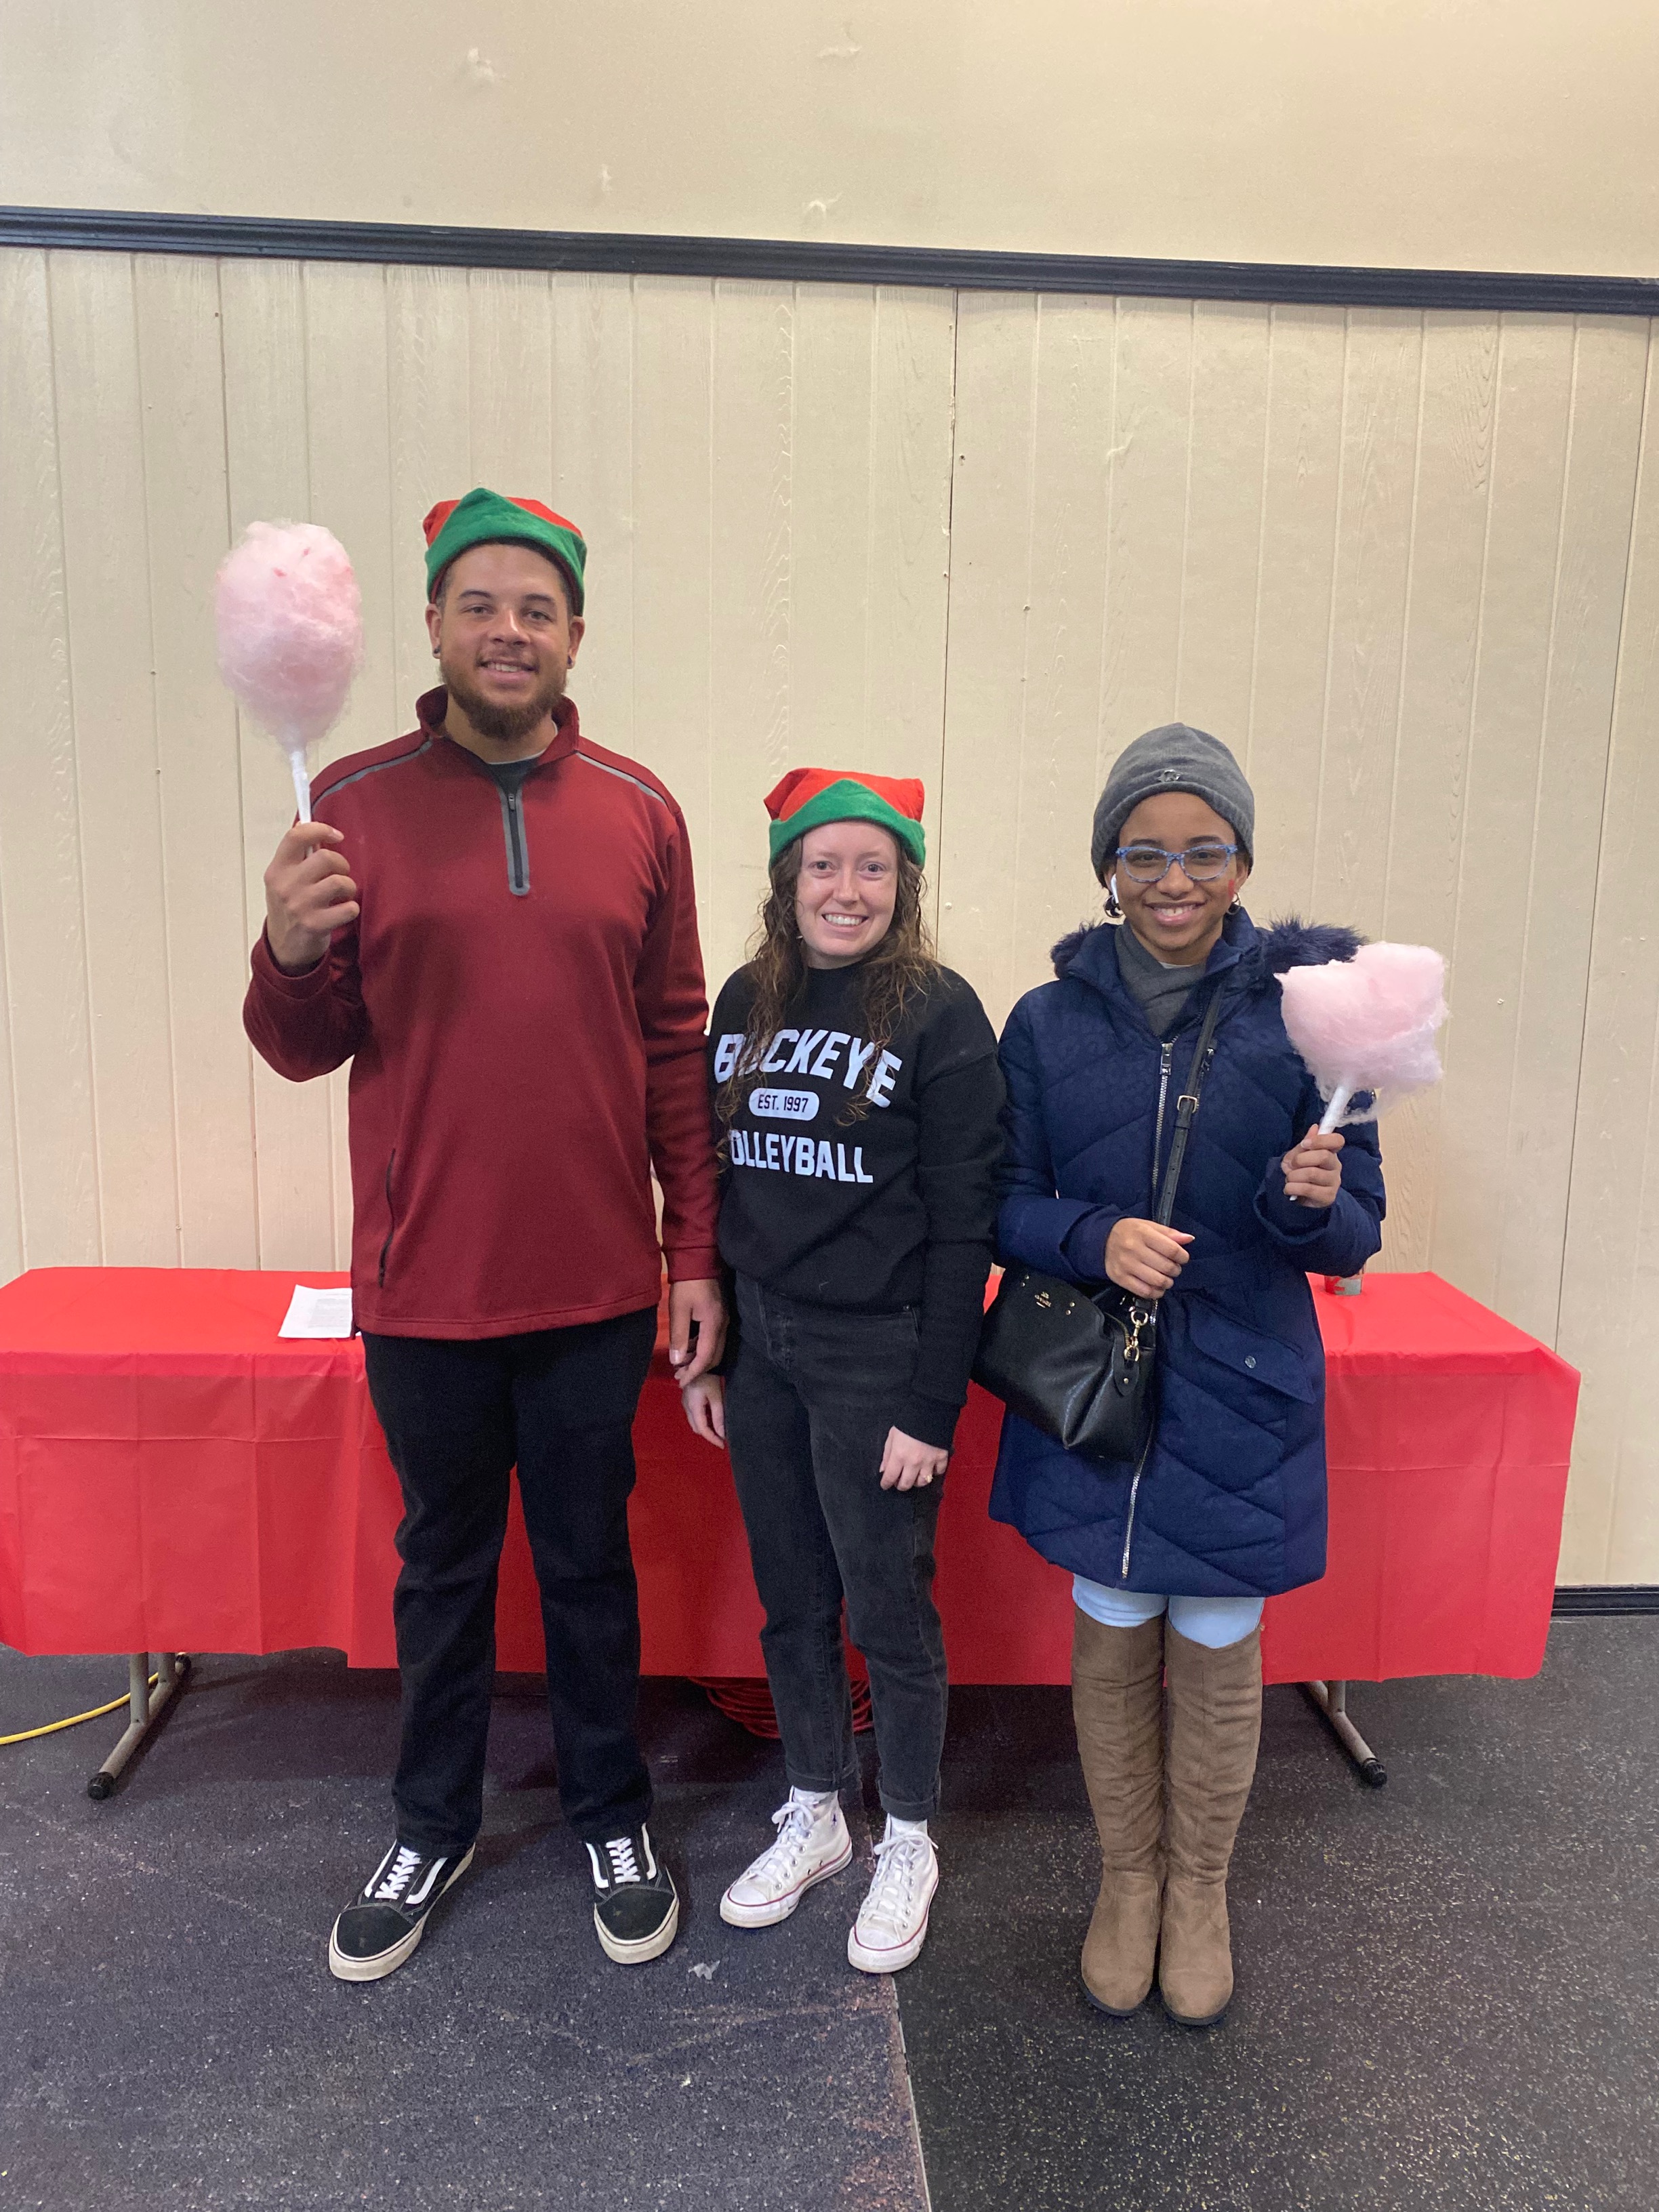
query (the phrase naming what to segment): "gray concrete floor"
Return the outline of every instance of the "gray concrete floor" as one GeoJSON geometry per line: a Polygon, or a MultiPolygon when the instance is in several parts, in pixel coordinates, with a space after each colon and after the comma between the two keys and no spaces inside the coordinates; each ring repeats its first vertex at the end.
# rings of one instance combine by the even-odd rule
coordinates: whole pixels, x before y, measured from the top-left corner
{"type": "MultiPolygon", "coordinates": [[[[750,2212],[858,2205],[920,2212],[925,2203],[892,1985],[848,1968],[845,1933],[860,1891],[857,1868],[813,1893],[786,1929],[744,1936],[718,1919],[720,1888],[766,1839],[780,1790],[777,1754],[722,1721],[688,1685],[647,1684],[643,1726],[660,1794],[654,1826],[683,1890],[681,1938],[660,1961],[624,1971],[605,1960],[592,1931],[586,1857],[558,1825],[540,1683],[517,1677],[496,1699],[485,1831],[475,1863],[402,1972],[374,1986],[343,1986],[327,1975],[324,1947],[332,1913],[371,1869],[388,1836],[386,1780],[395,1736],[396,1681],[315,1653],[267,1661],[210,1657],[118,1795],[94,1805],[83,1787],[122,1716],[0,1754],[0,2212],[331,2212],[347,2206],[453,2212],[730,2206],[750,2212]]],[[[99,1701],[120,1687],[120,1662],[22,1659],[0,1651],[0,1734],[99,1701]]]]}
{"type": "Polygon", "coordinates": [[[1441,1680],[1354,1687],[1351,1705],[1391,1777],[1380,1792],[1358,1784],[1313,1709],[1291,1688],[1267,1692],[1261,1761],[1231,1884],[1238,1993],[1222,2027],[1181,2030],[1153,2000],[1133,2020],[1114,2022],[1086,2005],[1076,1968],[1098,1869],[1064,1692],[963,1691],[954,1701],[946,1868],[927,1953],[902,1981],[901,2006],[935,2212],[1070,2212],[1106,2204],[1150,2212],[1588,2212],[1659,2205],[1659,1617],[1557,1621],[1538,1680],[1441,1680]]]}
{"type": "MultiPolygon", "coordinates": [[[[1261,1765],[1233,1881],[1239,1994],[1222,2028],[1181,2031],[1157,2007],[1116,2023],[1085,2006],[1075,1972],[1097,1864],[1063,1691],[962,1689],[954,1698],[939,1899],[924,1958],[893,1984],[853,1975],[843,1954],[859,1877],[825,1886],[785,1929],[743,1937],[717,1919],[719,1888],[762,1839],[779,1789],[776,1754],[720,1721],[687,1685],[648,1684],[643,1727],[662,1793],[657,1826],[683,1879],[685,1933],[662,1962],[629,1973],[607,1966],[592,1936],[581,1863],[558,1825],[538,1684],[510,1678],[496,1701],[487,1827],[477,1864],[404,1972],[368,1990],[332,1984],[322,1960],[329,1917],[382,1847],[396,1686],[325,1655],[204,1661],[186,1699],[117,1797],[95,1806],[82,1788],[121,1717],[0,1753],[0,2212],[416,2212],[704,2206],[726,2212],[922,2212],[911,2094],[936,2212],[1592,2212],[1658,2204],[1659,1619],[1559,1622],[1536,1683],[1446,1680],[1357,1688],[1354,1710],[1390,1767],[1385,1791],[1364,1791],[1297,1692],[1269,1692],[1261,1765]]],[[[26,1660],[0,1650],[0,1734],[118,1691],[122,1668],[108,1660],[26,1660]]]]}

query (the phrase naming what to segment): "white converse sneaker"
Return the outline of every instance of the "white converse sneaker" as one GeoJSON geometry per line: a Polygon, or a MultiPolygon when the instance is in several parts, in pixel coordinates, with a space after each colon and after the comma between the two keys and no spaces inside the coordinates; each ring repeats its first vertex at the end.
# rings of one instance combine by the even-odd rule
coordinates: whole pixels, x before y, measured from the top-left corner
{"type": "Polygon", "coordinates": [[[848,1939],[848,1952],[850,1964],[866,1972],[893,1972],[910,1965],[919,1954],[927,1936],[930,1905],[939,1881],[936,1846],[927,1832],[910,1828],[896,1831],[890,1816],[886,1835],[876,1849],[875,1874],[848,1939]]]}
{"type": "Polygon", "coordinates": [[[778,1832],[775,1844],[753,1862],[721,1897],[721,1919],[736,1927],[760,1927],[778,1923],[793,1913],[809,1887],[843,1870],[852,1857],[852,1844],[839,1798],[818,1804],[793,1789],[789,1800],[771,1816],[778,1832]]]}

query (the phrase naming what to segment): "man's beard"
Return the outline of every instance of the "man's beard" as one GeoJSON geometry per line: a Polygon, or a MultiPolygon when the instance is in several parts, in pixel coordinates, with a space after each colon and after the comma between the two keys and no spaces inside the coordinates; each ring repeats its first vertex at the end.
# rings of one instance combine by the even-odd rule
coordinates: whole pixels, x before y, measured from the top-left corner
{"type": "Polygon", "coordinates": [[[565,672],[556,666],[550,669],[532,697],[512,708],[495,704],[483,697],[471,682],[470,671],[463,671],[441,660],[441,671],[449,694],[480,736],[501,744],[515,743],[531,732],[553,711],[565,690],[565,672]]]}

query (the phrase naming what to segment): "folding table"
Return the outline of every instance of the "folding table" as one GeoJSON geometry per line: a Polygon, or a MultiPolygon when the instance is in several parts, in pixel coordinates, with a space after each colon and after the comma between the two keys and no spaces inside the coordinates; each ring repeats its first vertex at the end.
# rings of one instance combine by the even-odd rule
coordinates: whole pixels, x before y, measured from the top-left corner
{"type": "MultiPolygon", "coordinates": [[[[129,1658],[131,1723],[92,1785],[100,1795],[179,1688],[191,1651],[265,1652],[333,1645],[355,1666],[392,1667],[398,1487],[366,1390],[361,1343],[279,1339],[295,1282],[340,1284],[328,1273],[90,1269],[33,1269],[0,1290],[0,1640],[27,1654],[117,1652],[129,1658]]],[[[1358,1297],[1314,1293],[1327,1347],[1332,1535],[1325,1580],[1269,1602],[1263,1630],[1266,1679],[1316,1686],[1340,1721],[1347,1682],[1431,1673],[1530,1676],[1541,1663],[1551,1607],[1578,1377],[1554,1354],[1432,1274],[1370,1274],[1358,1297]]],[[[760,1613],[725,1455],[690,1436],[660,1345],[635,1427],[640,1478],[631,1507],[647,1673],[758,1677],[760,1613]]],[[[975,1389],[963,1419],[941,1508],[938,1587],[953,1680],[1060,1683],[1069,1679],[1070,1580],[986,1513],[1001,1407],[975,1389]]],[[[501,1578],[497,1648],[503,1669],[540,1670],[544,1658],[536,1589],[515,1498],[501,1578]]]]}

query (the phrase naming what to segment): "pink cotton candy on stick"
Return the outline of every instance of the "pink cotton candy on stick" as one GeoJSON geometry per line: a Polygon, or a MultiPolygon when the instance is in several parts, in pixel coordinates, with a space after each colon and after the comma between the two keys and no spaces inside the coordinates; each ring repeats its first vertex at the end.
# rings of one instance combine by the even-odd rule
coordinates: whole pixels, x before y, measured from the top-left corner
{"type": "Polygon", "coordinates": [[[1434,1033],[1445,1017],[1443,957],[1430,947],[1389,943],[1364,945],[1350,961],[1293,968],[1280,975],[1285,1030],[1329,1104],[1320,1125],[1328,1133],[1339,1126],[1355,1092],[1373,1092],[1378,1103],[1363,1119],[1439,1079],[1442,1071],[1434,1033]]]}
{"type": "Polygon", "coordinates": [[[362,659],[362,599],[348,555],[336,538],[320,525],[253,522],[220,567],[215,598],[220,674],[248,714],[277,739],[289,760],[301,820],[311,820],[307,751],[337,720],[362,659]]]}

